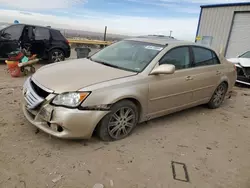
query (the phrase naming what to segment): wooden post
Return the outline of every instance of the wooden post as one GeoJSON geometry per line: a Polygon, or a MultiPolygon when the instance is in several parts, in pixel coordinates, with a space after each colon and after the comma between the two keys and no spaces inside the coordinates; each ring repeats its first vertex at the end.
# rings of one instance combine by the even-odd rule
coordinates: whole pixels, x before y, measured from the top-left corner
{"type": "Polygon", "coordinates": [[[105,26],[104,37],[104,41],[106,41],[106,36],[107,30],[107,26],[105,26]]]}

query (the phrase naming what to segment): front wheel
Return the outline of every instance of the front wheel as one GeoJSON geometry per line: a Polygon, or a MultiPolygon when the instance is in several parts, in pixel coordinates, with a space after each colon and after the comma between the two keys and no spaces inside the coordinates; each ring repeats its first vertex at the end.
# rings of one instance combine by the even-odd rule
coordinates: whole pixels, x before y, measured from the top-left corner
{"type": "Polygon", "coordinates": [[[119,140],[124,138],[128,136],[132,131],[138,122],[138,111],[136,105],[132,102],[128,100],[124,100],[115,104],[111,107],[111,112],[104,117],[99,124],[97,128],[97,133],[101,140],[106,141],[110,141],[119,140]]]}
{"type": "Polygon", "coordinates": [[[54,49],[53,51],[52,49],[49,53],[49,62],[51,63],[63,61],[65,60],[65,56],[63,51],[59,49],[54,49]]]}
{"type": "Polygon", "coordinates": [[[216,89],[213,95],[208,104],[208,107],[212,109],[218,108],[222,103],[223,102],[228,89],[227,84],[223,82],[223,83],[220,84],[216,89]]]}

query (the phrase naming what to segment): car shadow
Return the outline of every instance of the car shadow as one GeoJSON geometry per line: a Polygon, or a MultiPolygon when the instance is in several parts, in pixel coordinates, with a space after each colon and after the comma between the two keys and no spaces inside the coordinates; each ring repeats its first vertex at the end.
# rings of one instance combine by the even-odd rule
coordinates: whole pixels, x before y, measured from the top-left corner
{"type": "Polygon", "coordinates": [[[198,111],[201,114],[205,114],[210,112],[210,109],[207,108],[206,105],[201,105],[199,106],[198,106],[187,109],[177,112],[160,117],[144,122],[139,124],[136,128],[134,132],[140,132],[142,128],[143,129],[145,130],[142,131],[146,131],[145,129],[150,128],[153,126],[169,126],[167,125],[171,122],[173,125],[175,121],[179,121],[181,116],[181,119],[185,120],[185,119],[190,117],[190,118],[197,114],[198,111]],[[164,125],[161,124],[165,123],[164,124],[164,125]]]}
{"type": "MultiPolygon", "coordinates": [[[[202,105],[187,109],[154,119],[138,124],[131,135],[122,140],[111,142],[107,142],[101,141],[98,137],[95,132],[93,134],[91,138],[87,140],[85,139],[62,139],[54,137],[42,132],[42,131],[39,132],[40,136],[45,137],[49,137],[53,144],[58,144],[64,148],[70,147],[79,148],[79,146],[84,147],[85,147],[94,151],[96,151],[100,149],[104,149],[107,145],[114,143],[118,144],[124,144],[124,140],[129,140],[133,135],[135,136],[138,134],[142,134],[148,131],[151,131],[152,127],[156,128],[160,126],[165,126],[165,127],[173,125],[180,122],[180,120],[184,122],[184,124],[187,119],[190,119],[194,117],[198,113],[203,115],[207,115],[212,114],[214,110],[213,109],[209,109],[206,105],[202,105]]],[[[226,101],[222,104],[221,108],[225,108],[230,105],[230,101],[228,100],[224,100],[226,101]]],[[[189,124],[185,124],[185,126],[187,125],[189,124]]]]}

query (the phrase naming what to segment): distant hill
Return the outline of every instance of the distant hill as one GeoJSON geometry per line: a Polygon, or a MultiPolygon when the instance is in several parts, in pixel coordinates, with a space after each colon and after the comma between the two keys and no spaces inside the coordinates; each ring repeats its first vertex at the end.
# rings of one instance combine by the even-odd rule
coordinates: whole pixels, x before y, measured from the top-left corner
{"type": "MultiPolygon", "coordinates": [[[[82,30],[76,30],[65,28],[54,28],[60,30],[63,35],[67,38],[76,38],[74,37],[81,38],[92,39],[99,40],[103,40],[104,36],[104,32],[102,33],[98,32],[94,32],[82,30]]],[[[112,34],[107,32],[106,40],[120,40],[126,38],[130,37],[129,36],[116,34],[112,34]]],[[[0,29],[1,29],[10,25],[12,24],[10,23],[8,23],[0,22],[0,29]]]]}
{"type": "MultiPolygon", "coordinates": [[[[104,33],[96,32],[87,31],[81,30],[65,29],[60,29],[59,27],[59,29],[64,36],[68,38],[71,38],[75,37],[91,39],[103,40],[104,38],[104,33]]],[[[130,37],[128,36],[108,33],[108,31],[107,30],[106,40],[120,40],[126,38],[130,37]]]]}

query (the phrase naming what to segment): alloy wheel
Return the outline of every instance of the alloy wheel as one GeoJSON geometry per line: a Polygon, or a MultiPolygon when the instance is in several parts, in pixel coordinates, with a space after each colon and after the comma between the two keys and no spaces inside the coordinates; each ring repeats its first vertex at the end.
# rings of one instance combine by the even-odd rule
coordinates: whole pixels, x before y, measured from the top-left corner
{"type": "Polygon", "coordinates": [[[226,91],[226,89],[223,84],[219,86],[216,90],[214,94],[213,103],[217,106],[218,106],[223,102],[226,91]]]}
{"type": "Polygon", "coordinates": [[[64,60],[64,54],[62,52],[56,51],[52,53],[52,58],[53,62],[59,62],[64,60]]]}
{"type": "Polygon", "coordinates": [[[132,108],[127,107],[123,107],[119,109],[116,112],[111,115],[108,126],[108,132],[111,138],[112,137],[114,139],[120,139],[125,137],[131,132],[133,128],[136,123],[136,115],[132,108]]]}

